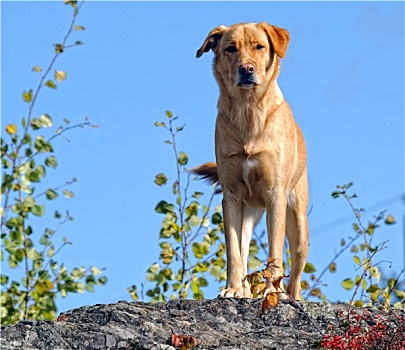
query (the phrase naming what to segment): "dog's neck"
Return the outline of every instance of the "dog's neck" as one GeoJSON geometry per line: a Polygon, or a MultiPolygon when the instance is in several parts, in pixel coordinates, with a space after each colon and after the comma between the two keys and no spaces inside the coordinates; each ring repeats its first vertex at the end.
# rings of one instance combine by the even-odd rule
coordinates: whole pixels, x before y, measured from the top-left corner
{"type": "Polygon", "coordinates": [[[279,71],[279,62],[275,62],[271,68],[273,70],[270,80],[260,85],[247,89],[236,87],[229,91],[223,83],[217,79],[220,89],[220,94],[218,106],[218,117],[223,118],[233,127],[237,134],[244,134],[249,140],[239,140],[243,142],[247,142],[258,137],[260,132],[268,122],[268,120],[277,108],[285,102],[283,94],[278,85],[277,78],[279,71]]]}

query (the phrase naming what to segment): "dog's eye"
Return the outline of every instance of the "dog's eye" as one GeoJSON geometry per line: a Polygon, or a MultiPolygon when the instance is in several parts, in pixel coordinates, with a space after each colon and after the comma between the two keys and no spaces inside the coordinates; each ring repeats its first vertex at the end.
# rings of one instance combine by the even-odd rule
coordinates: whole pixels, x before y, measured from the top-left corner
{"type": "Polygon", "coordinates": [[[237,51],[236,47],[232,45],[230,46],[229,46],[226,48],[225,49],[226,52],[231,53],[236,53],[237,51]]]}
{"type": "Polygon", "coordinates": [[[257,50],[261,50],[265,48],[266,47],[260,44],[257,44],[256,47],[257,50]]]}

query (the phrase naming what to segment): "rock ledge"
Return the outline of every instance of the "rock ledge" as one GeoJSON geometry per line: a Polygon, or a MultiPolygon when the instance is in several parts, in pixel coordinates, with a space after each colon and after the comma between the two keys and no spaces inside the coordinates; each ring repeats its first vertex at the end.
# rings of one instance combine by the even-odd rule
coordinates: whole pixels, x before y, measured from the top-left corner
{"type": "MultiPolygon", "coordinates": [[[[37,350],[61,350],[80,349],[87,350],[106,349],[139,350],[144,349],[175,350],[171,345],[171,337],[173,333],[192,336],[198,339],[199,345],[193,349],[216,349],[220,350],[243,349],[279,349],[299,350],[312,348],[323,336],[294,302],[282,300],[277,307],[260,315],[261,301],[256,299],[214,299],[212,300],[173,300],[166,304],[160,303],[155,304],[123,301],[114,304],[86,306],[63,313],[59,316],[57,321],[22,321],[14,325],[1,327],[0,348],[4,350],[37,350]]],[[[300,302],[301,306],[311,317],[320,329],[326,332],[332,324],[337,326],[340,321],[336,314],[349,310],[347,304],[325,304],[310,302],[300,302]]],[[[387,313],[375,308],[369,308],[370,313],[383,314],[387,317],[395,317],[391,312],[387,313]]]]}

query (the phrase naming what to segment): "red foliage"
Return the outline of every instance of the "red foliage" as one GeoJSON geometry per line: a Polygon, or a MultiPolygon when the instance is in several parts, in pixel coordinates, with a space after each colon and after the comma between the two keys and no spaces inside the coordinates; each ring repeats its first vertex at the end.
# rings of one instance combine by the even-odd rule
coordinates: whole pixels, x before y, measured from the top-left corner
{"type": "Polygon", "coordinates": [[[172,334],[172,338],[171,341],[172,345],[176,348],[178,348],[181,350],[190,350],[194,347],[198,345],[198,341],[195,337],[191,336],[183,335],[172,334]]]}
{"type": "Polygon", "coordinates": [[[345,320],[349,321],[343,334],[334,334],[324,335],[323,339],[320,344],[321,347],[333,350],[345,349],[354,350],[358,349],[365,350],[373,350],[377,349],[386,350],[405,350],[405,316],[397,315],[393,318],[388,319],[378,314],[374,317],[368,310],[361,314],[351,311],[350,317],[345,320]]]}

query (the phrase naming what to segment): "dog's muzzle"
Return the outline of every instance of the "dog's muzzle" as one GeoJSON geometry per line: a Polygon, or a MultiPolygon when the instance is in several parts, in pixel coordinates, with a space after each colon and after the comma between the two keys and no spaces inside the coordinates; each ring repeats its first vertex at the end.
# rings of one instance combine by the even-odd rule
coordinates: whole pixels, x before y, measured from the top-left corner
{"type": "Polygon", "coordinates": [[[257,85],[256,78],[255,66],[253,64],[249,63],[244,63],[246,64],[241,64],[238,69],[238,73],[239,77],[238,86],[245,88],[249,88],[253,87],[257,85]]]}

